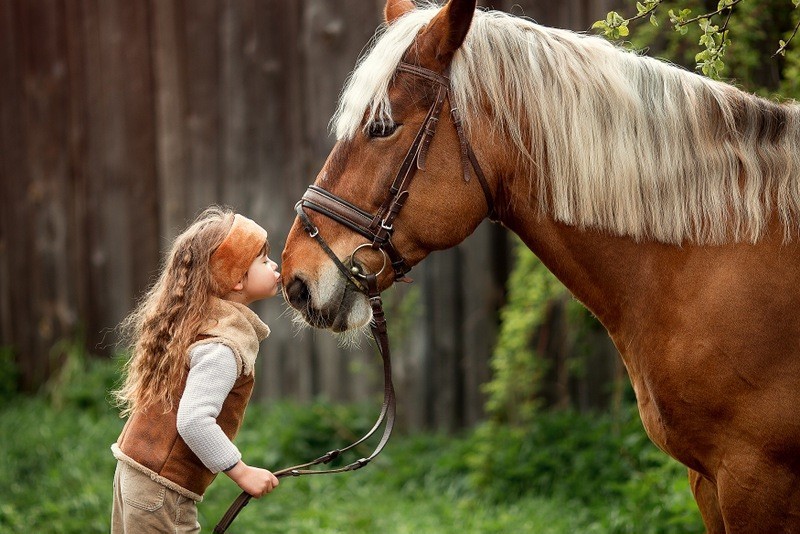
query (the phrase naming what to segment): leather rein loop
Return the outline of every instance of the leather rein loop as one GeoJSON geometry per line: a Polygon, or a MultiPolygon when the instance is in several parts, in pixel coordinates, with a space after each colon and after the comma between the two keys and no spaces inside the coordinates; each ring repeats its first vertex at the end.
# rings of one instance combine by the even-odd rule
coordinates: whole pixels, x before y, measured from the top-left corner
{"type": "MultiPolygon", "coordinates": [[[[311,185],[295,207],[296,214],[310,237],[314,238],[351,285],[367,296],[372,310],[371,332],[383,361],[384,375],[384,398],[379,416],[372,428],[360,439],[341,449],[335,449],[309,462],[282,469],[273,473],[277,477],[338,473],[360,469],[376,457],[385,447],[392,433],[396,414],[396,399],[392,380],[390,350],[387,327],[378,284],[378,276],[384,269],[376,273],[364,273],[355,260],[356,251],[368,246],[384,254],[384,268],[388,257],[397,281],[411,281],[405,276],[410,267],[392,243],[391,238],[394,228],[394,221],[408,196],[408,187],[417,170],[424,169],[427,153],[438,124],[444,102],[451,94],[449,78],[419,66],[401,62],[396,70],[429,80],[437,85],[436,96],[389,190],[386,198],[376,213],[371,214],[318,186],[311,185]],[[334,253],[305,212],[306,208],[311,209],[343,225],[366,238],[369,242],[357,247],[344,262],[334,253]],[[381,439],[369,456],[339,468],[318,470],[308,468],[329,463],[344,453],[363,443],[375,433],[385,420],[385,426],[381,439]]],[[[486,200],[489,219],[495,219],[493,198],[486,178],[464,133],[458,109],[452,108],[449,113],[458,134],[464,181],[470,182],[470,165],[476,174],[486,200]]],[[[223,534],[253,496],[242,491],[213,530],[214,534],[223,534]]]]}

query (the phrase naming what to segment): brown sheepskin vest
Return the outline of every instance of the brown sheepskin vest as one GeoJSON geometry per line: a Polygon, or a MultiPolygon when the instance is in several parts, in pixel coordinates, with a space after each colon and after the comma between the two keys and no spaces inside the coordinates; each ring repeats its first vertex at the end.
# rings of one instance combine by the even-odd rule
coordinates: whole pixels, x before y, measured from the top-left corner
{"type": "MultiPolygon", "coordinates": [[[[116,458],[149,475],[155,480],[191,499],[200,501],[204,492],[217,475],[207,469],[181,438],[177,430],[177,405],[167,412],[164,405],[157,405],[133,414],[127,422],[112,449],[116,458]]],[[[227,301],[216,299],[212,304],[213,324],[201,331],[200,341],[196,342],[192,348],[200,344],[215,342],[223,343],[232,349],[239,363],[240,373],[225,401],[216,420],[227,437],[233,441],[239,429],[254,386],[254,364],[259,342],[269,334],[269,328],[247,307],[227,301]]],[[[185,388],[188,368],[187,372],[175,386],[176,398],[180,398],[185,388]]]]}

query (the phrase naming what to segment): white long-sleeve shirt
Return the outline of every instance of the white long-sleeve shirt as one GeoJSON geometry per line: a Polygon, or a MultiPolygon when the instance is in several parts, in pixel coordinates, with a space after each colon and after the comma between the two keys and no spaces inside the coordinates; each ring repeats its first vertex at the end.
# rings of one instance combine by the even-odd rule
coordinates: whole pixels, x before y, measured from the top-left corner
{"type": "Polygon", "coordinates": [[[225,400],[232,389],[237,378],[239,369],[234,352],[223,343],[207,343],[194,347],[190,353],[190,368],[184,392],[179,404],[177,415],[177,430],[181,437],[207,468],[215,474],[235,466],[242,457],[238,449],[224,433],[216,421],[225,400]]]}

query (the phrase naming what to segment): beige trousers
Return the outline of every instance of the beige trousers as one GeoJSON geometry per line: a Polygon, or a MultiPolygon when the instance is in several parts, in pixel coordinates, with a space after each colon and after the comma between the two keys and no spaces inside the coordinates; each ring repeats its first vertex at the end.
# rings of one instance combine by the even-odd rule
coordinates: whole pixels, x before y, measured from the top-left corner
{"type": "Polygon", "coordinates": [[[122,462],[118,461],[114,479],[114,494],[112,516],[111,534],[168,533],[200,533],[200,526],[197,520],[197,509],[194,501],[154,481],[147,475],[122,462]]]}

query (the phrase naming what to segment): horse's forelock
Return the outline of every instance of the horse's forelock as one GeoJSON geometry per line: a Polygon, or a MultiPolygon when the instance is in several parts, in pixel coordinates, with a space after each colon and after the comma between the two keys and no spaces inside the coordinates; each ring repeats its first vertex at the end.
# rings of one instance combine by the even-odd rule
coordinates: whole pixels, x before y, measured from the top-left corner
{"type": "Polygon", "coordinates": [[[388,87],[396,69],[406,51],[422,27],[428,23],[438,10],[436,6],[430,5],[407,13],[388,26],[384,25],[379,28],[366,54],[361,57],[355,69],[346,83],[331,123],[336,137],[341,140],[352,138],[357,132],[366,112],[371,120],[389,119],[391,115],[391,108],[388,96],[388,87]]]}

